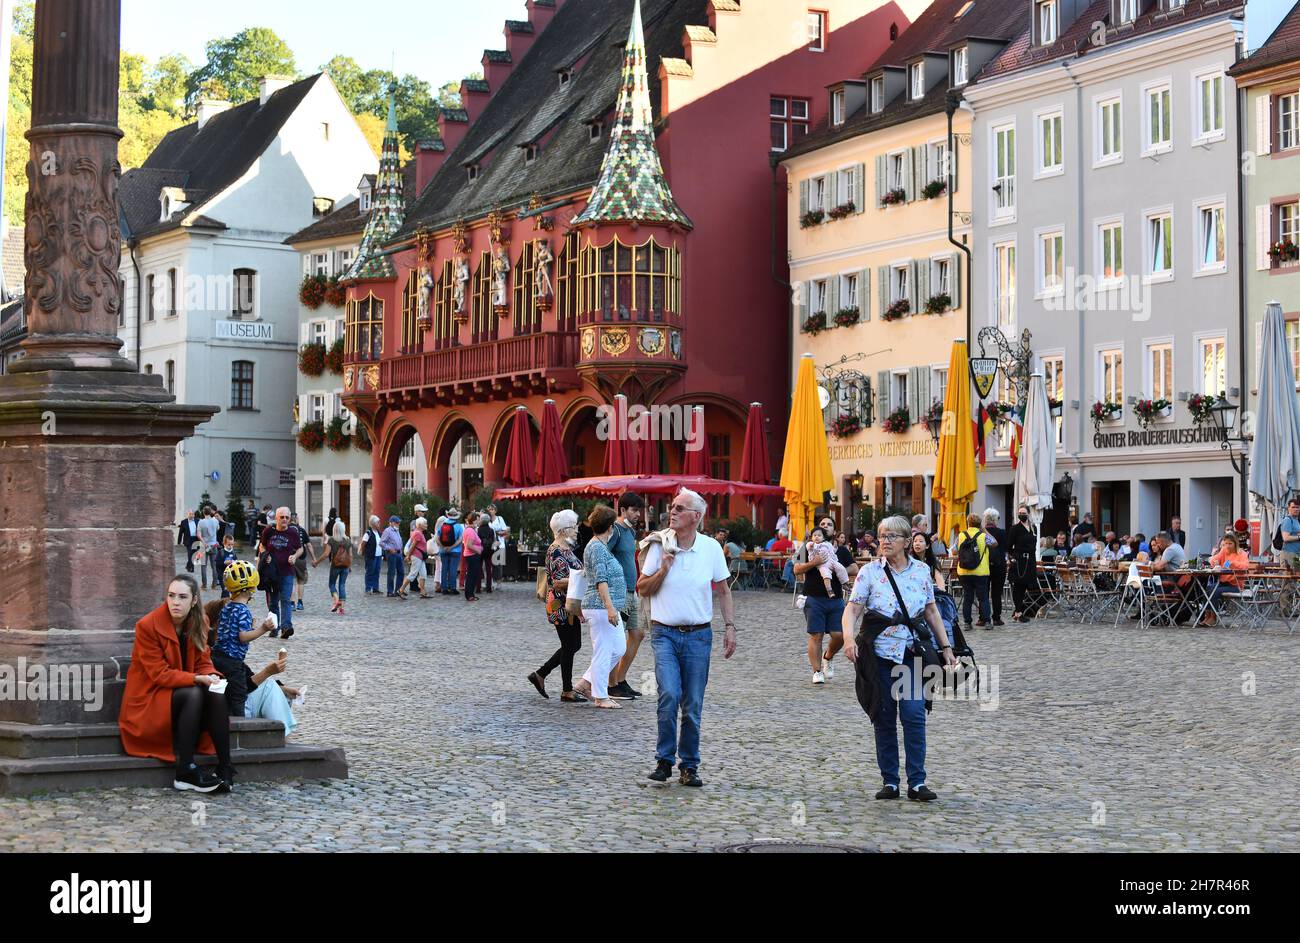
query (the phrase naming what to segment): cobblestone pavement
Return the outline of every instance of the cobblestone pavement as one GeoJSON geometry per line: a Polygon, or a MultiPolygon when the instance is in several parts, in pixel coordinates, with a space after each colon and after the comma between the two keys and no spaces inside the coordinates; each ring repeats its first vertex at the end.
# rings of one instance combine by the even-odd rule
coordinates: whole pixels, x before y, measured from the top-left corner
{"type": "MultiPolygon", "coordinates": [[[[0,852],[164,850],[698,850],[761,840],[840,843],[886,850],[1102,850],[1293,851],[1300,847],[1300,825],[1287,800],[1300,792],[1300,751],[1295,738],[1300,680],[1287,666],[1300,662],[1300,636],[1215,629],[1134,629],[1046,622],[981,632],[971,639],[981,662],[997,669],[997,705],[941,701],[928,721],[928,772],[938,803],[874,802],[879,783],[870,725],[854,699],[852,670],[845,663],[825,687],[811,686],[801,621],[783,593],[738,592],[739,652],[730,662],[715,654],[705,708],[701,790],[650,785],[655,735],[655,705],[648,700],[611,712],[541,700],[524,679],[557,645],[528,584],[507,584],[472,607],[459,598],[395,601],[362,597],[359,568],[347,617],[330,616],[323,570],[314,571],[291,651],[288,681],[311,686],[293,742],[344,746],[352,770],[349,781],[240,785],[236,794],[205,799],[206,824],[193,824],[195,796],[162,790],[128,789],[0,801],[0,852]],[[355,695],[344,696],[345,673],[355,674],[355,695]],[[1254,694],[1242,693],[1248,672],[1254,674],[1254,694]]],[[[648,644],[633,669],[634,686],[654,667],[648,644]]],[[[249,657],[258,668],[280,644],[264,638],[249,657]]],[[[586,637],[576,667],[584,671],[592,649],[586,637]]]]}

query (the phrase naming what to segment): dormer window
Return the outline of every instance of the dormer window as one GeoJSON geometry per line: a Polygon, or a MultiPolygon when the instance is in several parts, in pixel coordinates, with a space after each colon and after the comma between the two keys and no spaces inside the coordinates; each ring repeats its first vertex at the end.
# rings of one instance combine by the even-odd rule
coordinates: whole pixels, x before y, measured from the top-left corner
{"type": "Polygon", "coordinates": [[[1138,0],[1119,0],[1118,22],[1121,24],[1130,24],[1134,22],[1138,15],[1138,0]]]}
{"type": "Polygon", "coordinates": [[[171,205],[171,199],[169,195],[163,194],[161,198],[161,221],[167,221],[170,217],[172,212],[171,205]]]}
{"type": "Polygon", "coordinates": [[[954,21],[960,19],[968,13],[974,5],[974,0],[967,0],[954,16],[954,21]]]}
{"type": "Polygon", "coordinates": [[[333,199],[317,197],[313,199],[313,214],[314,218],[320,218],[328,214],[333,211],[334,203],[333,199]]]}
{"type": "Polygon", "coordinates": [[[371,190],[367,189],[360,192],[360,210],[363,212],[369,212],[372,206],[371,190]]]}
{"type": "Polygon", "coordinates": [[[884,106],[884,81],[883,77],[876,77],[870,80],[870,91],[869,100],[870,110],[873,114],[881,112],[884,106]]]}
{"type": "Polygon", "coordinates": [[[467,178],[468,182],[473,182],[477,180],[479,175],[479,166],[476,164],[470,164],[466,166],[467,174],[467,178]]]}
{"type": "Polygon", "coordinates": [[[527,145],[524,149],[525,153],[525,164],[527,165],[532,163],[536,160],[539,153],[539,147],[536,143],[527,145]]]}
{"type": "Polygon", "coordinates": [[[557,71],[558,80],[558,84],[561,89],[565,88],[569,84],[572,74],[571,69],[561,69],[557,71]]]}
{"type": "Polygon", "coordinates": [[[963,46],[952,51],[952,87],[962,87],[969,82],[968,48],[963,46]]]}
{"type": "Polygon", "coordinates": [[[914,101],[924,97],[925,93],[924,68],[924,61],[910,64],[908,67],[909,87],[909,98],[914,101]]]}
{"type": "Polygon", "coordinates": [[[593,143],[598,142],[602,139],[603,133],[603,123],[599,121],[592,121],[589,126],[589,141],[593,143]]]}
{"type": "Polygon", "coordinates": [[[1058,15],[1057,0],[1037,0],[1036,7],[1036,17],[1038,32],[1038,40],[1040,45],[1047,45],[1055,42],[1058,36],[1058,15]]]}
{"type": "Polygon", "coordinates": [[[830,99],[831,125],[838,126],[843,124],[845,120],[845,89],[836,89],[831,92],[830,99]]]}

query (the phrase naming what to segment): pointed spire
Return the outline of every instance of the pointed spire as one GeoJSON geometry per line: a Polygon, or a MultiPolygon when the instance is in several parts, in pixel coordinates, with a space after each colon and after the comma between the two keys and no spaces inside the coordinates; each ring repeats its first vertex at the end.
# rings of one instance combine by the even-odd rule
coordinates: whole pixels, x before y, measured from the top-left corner
{"type": "Polygon", "coordinates": [[[397,124],[395,100],[397,86],[395,81],[390,87],[388,124],[383,142],[379,171],[375,182],[371,213],[354,263],[345,275],[344,280],[375,278],[394,278],[396,273],[390,258],[380,253],[384,245],[402,226],[406,210],[400,156],[400,143],[397,124]]]}
{"type": "Polygon", "coordinates": [[[665,179],[656,147],[646,65],[646,51],[639,0],[635,0],[622,72],[622,85],[618,100],[614,125],[599,177],[584,210],[573,223],[604,222],[674,223],[692,229],[693,224],[676,202],[665,179]]]}

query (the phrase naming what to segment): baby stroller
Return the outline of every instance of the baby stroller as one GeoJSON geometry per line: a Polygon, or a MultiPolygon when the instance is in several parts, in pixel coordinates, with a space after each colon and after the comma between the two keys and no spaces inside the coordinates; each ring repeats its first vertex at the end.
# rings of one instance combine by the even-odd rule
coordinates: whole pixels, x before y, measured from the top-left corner
{"type": "Polygon", "coordinates": [[[957,604],[953,597],[943,590],[935,590],[935,602],[951,643],[954,657],[958,664],[958,671],[945,672],[944,681],[945,688],[952,687],[954,695],[959,677],[974,678],[974,692],[979,692],[979,675],[975,654],[969,645],[960,627],[957,604]]]}

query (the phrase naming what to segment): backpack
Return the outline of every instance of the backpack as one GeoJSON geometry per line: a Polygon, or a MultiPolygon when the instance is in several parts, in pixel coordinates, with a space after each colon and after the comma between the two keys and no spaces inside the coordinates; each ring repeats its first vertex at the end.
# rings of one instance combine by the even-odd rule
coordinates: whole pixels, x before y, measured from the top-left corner
{"type": "Polygon", "coordinates": [[[351,547],[345,542],[338,547],[334,552],[331,558],[331,565],[335,567],[344,568],[351,568],[352,562],[351,547]]]}
{"type": "Polygon", "coordinates": [[[446,521],[440,526],[438,538],[440,546],[447,548],[451,548],[457,545],[454,522],[446,521]]]}
{"type": "Polygon", "coordinates": [[[1281,551],[1284,547],[1284,541],[1281,524],[1279,524],[1273,537],[1272,546],[1274,550],[1281,551]]]}
{"type": "Polygon", "coordinates": [[[974,534],[964,534],[958,546],[958,565],[960,569],[970,571],[978,569],[981,565],[983,557],[978,540],[979,536],[978,532],[974,534]]]}

